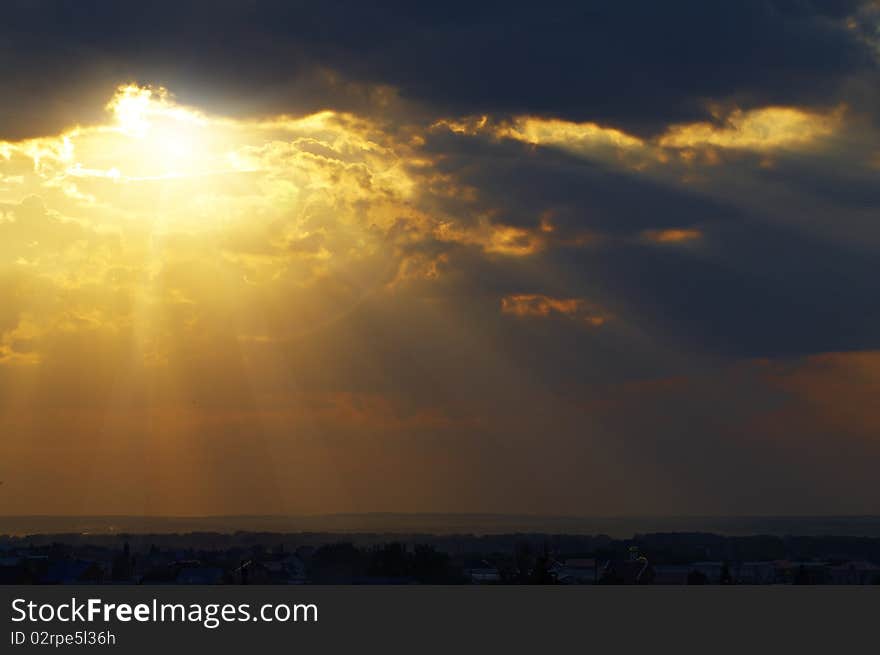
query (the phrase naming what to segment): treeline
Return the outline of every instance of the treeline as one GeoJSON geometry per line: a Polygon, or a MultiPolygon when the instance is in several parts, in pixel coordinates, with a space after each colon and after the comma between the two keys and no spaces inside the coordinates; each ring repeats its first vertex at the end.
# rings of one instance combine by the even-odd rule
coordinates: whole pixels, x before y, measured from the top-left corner
{"type": "Polygon", "coordinates": [[[133,552],[148,552],[152,549],[179,551],[186,556],[202,556],[210,552],[227,551],[237,557],[276,552],[307,552],[310,559],[319,555],[317,562],[329,578],[342,560],[349,559],[348,569],[364,576],[416,575],[427,579],[441,569],[441,562],[461,562],[463,567],[478,566],[481,558],[514,558],[523,551],[555,558],[590,557],[608,560],[625,558],[633,545],[654,564],[684,564],[701,560],[760,561],[783,559],[804,561],[817,560],[835,561],[860,560],[880,563],[880,538],[839,536],[726,536],[708,533],[662,533],[640,534],[628,539],[615,539],[602,535],[507,534],[497,535],[426,535],[303,533],[290,534],[241,532],[232,534],[211,533],[119,535],[36,535],[21,537],[0,537],[0,550],[51,550],[90,554],[103,550],[121,550],[124,544],[129,544],[133,552]],[[403,560],[411,561],[408,569],[402,565],[403,560]]]}

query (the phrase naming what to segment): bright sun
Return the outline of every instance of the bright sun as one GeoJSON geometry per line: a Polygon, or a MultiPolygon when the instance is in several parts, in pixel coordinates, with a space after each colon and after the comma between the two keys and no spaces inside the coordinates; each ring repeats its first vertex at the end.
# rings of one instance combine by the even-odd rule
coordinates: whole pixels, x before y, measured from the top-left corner
{"type": "Polygon", "coordinates": [[[210,172],[216,155],[210,120],[197,111],[175,104],[165,89],[144,88],[131,85],[120,88],[106,108],[114,114],[117,123],[108,130],[115,132],[120,138],[108,154],[119,161],[113,167],[126,177],[165,178],[199,175],[210,172]]]}

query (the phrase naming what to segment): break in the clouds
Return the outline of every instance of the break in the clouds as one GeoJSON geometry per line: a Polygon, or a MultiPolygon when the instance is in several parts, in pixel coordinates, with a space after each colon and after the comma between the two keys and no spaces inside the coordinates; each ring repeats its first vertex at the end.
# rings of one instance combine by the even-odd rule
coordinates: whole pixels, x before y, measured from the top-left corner
{"type": "Polygon", "coordinates": [[[866,512],[876,505],[877,411],[871,402],[880,381],[878,279],[878,10],[874,2],[754,2],[574,3],[425,6],[351,3],[11,3],[0,31],[0,324],[2,512],[218,514],[353,511],[485,511],[569,514],[866,512]]]}

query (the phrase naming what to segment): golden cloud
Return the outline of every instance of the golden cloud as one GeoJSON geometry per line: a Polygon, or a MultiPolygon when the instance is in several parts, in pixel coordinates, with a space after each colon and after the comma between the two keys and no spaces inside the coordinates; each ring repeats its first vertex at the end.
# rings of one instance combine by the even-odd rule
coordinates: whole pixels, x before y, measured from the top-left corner
{"type": "Polygon", "coordinates": [[[457,134],[471,136],[483,135],[495,139],[509,139],[532,145],[559,149],[583,157],[637,170],[678,161],[686,165],[697,164],[716,165],[722,162],[718,151],[745,151],[766,154],[778,151],[813,147],[834,134],[842,127],[846,106],[824,113],[794,107],[770,106],[748,110],[735,108],[726,112],[716,108],[712,111],[717,121],[672,125],[660,136],[650,139],[643,139],[619,129],[589,121],[575,122],[550,117],[519,116],[507,121],[496,121],[486,115],[439,120],[431,127],[435,130],[444,129],[457,134]]]}
{"type": "Polygon", "coordinates": [[[486,115],[439,120],[432,125],[434,131],[444,129],[456,134],[470,136],[482,135],[494,139],[508,139],[536,146],[556,148],[581,156],[594,159],[615,160],[628,166],[640,167],[642,159],[651,156],[648,144],[640,138],[617,129],[600,125],[594,122],[573,122],[560,119],[534,116],[519,116],[507,121],[496,121],[486,115]]]}
{"type": "Polygon", "coordinates": [[[711,147],[766,152],[775,150],[805,147],[833,134],[841,124],[845,107],[826,114],[812,112],[797,108],[772,106],[745,111],[736,109],[725,116],[719,116],[719,123],[700,122],[671,126],[657,141],[658,145],[665,148],[685,149],[711,147]]]}
{"type": "Polygon", "coordinates": [[[537,145],[555,145],[578,151],[591,151],[599,149],[619,149],[624,150],[644,147],[644,140],[617,129],[601,126],[593,122],[574,122],[557,119],[532,117],[519,117],[509,124],[499,126],[495,133],[498,137],[509,138],[537,145]]]}
{"type": "Polygon", "coordinates": [[[434,231],[434,235],[439,241],[478,246],[486,253],[513,256],[528,256],[540,251],[545,245],[545,239],[540,228],[534,229],[492,223],[488,220],[482,220],[475,226],[464,226],[451,222],[444,222],[438,225],[434,231]]]}

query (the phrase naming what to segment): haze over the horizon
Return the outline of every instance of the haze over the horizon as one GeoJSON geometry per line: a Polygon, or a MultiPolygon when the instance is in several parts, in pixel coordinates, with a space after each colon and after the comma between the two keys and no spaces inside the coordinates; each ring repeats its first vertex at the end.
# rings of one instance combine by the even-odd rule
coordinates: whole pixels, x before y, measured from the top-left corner
{"type": "Polygon", "coordinates": [[[0,516],[0,535],[20,536],[39,535],[46,539],[63,535],[78,535],[77,539],[95,536],[167,535],[226,534],[244,533],[265,535],[272,534],[325,535],[328,540],[345,539],[344,535],[365,537],[433,535],[492,535],[509,534],[582,535],[606,535],[616,538],[629,538],[637,534],[676,533],[695,533],[744,536],[769,535],[880,537],[880,516],[777,516],[579,517],[491,514],[408,514],[378,513],[293,516],[228,516],[192,517],[108,516],[0,516]]]}
{"type": "Polygon", "coordinates": [[[277,515],[382,512],[443,512],[561,515],[868,515],[880,508],[880,215],[880,9],[876,1],[621,2],[388,5],[381,8],[347,0],[292,5],[281,1],[120,3],[12,3],[0,23],[0,495],[0,515],[277,515]]]}

